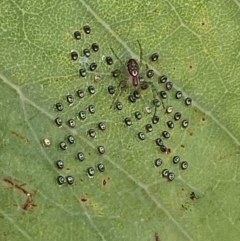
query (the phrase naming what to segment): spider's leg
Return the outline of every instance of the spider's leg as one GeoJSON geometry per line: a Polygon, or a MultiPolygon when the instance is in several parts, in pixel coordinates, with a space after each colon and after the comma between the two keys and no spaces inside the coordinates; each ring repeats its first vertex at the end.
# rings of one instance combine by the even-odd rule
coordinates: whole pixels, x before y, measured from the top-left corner
{"type": "Polygon", "coordinates": [[[124,64],[114,51],[112,48],[110,48],[112,52],[115,57],[121,64],[125,69],[125,65],[124,64]]]}
{"type": "Polygon", "coordinates": [[[140,62],[139,66],[141,67],[143,55],[142,47],[139,41],[140,40],[137,40],[139,47],[139,52],[140,50],[139,56],[140,54],[140,62]]]}
{"type": "MultiPolygon", "coordinates": [[[[158,95],[158,94],[157,90],[155,86],[152,82],[148,81],[150,82],[146,81],[142,81],[144,82],[142,84],[146,85],[151,86],[153,96],[153,100],[157,99],[158,100],[159,100],[158,95]]],[[[155,117],[157,109],[157,105],[154,104],[155,108],[153,117],[154,115],[155,117]]],[[[160,101],[163,107],[164,110],[165,108],[165,107],[164,103],[160,97],[160,101]]]]}
{"type": "Polygon", "coordinates": [[[115,95],[112,103],[110,107],[110,109],[111,109],[113,105],[117,102],[123,91],[126,87],[127,86],[127,82],[124,80],[123,80],[119,83],[118,87],[118,91],[119,90],[117,94],[116,93],[116,97],[115,95]]]}

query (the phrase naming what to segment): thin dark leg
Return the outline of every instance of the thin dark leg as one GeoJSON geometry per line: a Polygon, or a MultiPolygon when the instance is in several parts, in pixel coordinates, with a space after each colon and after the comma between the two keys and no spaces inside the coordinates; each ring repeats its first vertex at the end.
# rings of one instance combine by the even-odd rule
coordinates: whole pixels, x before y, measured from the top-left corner
{"type": "Polygon", "coordinates": [[[111,109],[114,104],[117,103],[117,102],[123,91],[126,87],[127,86],[126,81],[121,81],[118,86],[119,91],[118,92],[116,96],[115,96],[111,105],[110,108],[111,109]]]}
{"type": "Polygon", "coordinates": [[[124,64],[117,55],[112,48],[110,48],[115,57],[121,64],[125,69],[125,65],[124,64]]]}
{"type": "MultiPolygon", "coordinates": [[[[151,82],[144,81],[140,84],[145,85],[151,86],[152,91],[153,95],[153,100],[158,99],[159,99],[158,96],[157,90],[153,83],[151,82]]],[[[163,109],[165,109],[165,106],[161,98],[160,97],[160,101],[162,105],[163,109]]],[[[158,106],[154,105],[155,107],[154,113],[153,117],[154,116],[156,115],[157,107],[158,106]]]]}
{"type": "Polygon", "coordinates": [[[139,47],[140,54],[139,52],[140,58],[140,62],[139,66],[141,67],[143,54],[142,47],[139,41],[140,40],[137,40],[139,47]]]}

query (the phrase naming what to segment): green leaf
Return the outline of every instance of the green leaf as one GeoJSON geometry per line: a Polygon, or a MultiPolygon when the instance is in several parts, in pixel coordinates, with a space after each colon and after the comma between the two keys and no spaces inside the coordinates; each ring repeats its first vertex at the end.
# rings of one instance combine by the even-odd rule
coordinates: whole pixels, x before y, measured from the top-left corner
{"type": "Polygon", "coordinates": [[[240,130],[239,125],[240,79],[239,60],[240,53],[239,42],[240,2],[236,0],[226,3],[222,0],[212,1],[66,1],[21,1],[12,0],[1,2],[0,40],[0,81],[1,94],[0,105],[0,167],[1,174],[0,187],[0,234],[1,240],[176,240],[238,240],[240,231],[240,212],[238,206],[240,199],[239,179],[240,130]],[[136,59],[140,65],[140,72],[146,80],[154,83],[146,90],[141,91],[141,98],[134,103],[129,103],[128,96],[135,88],[130,87],[120,91],[119,82],[131,79],[123,65],[131,58],[136,59]],[[154,107],[152,102],[155,91],[165,90],[165,85],[157,82],[160,75],[167,75],[174,88],[168,91],[168,98],[163,101],[165,108],[172,106],[173,112],[167,114],[162,105],[157,110],[160,122],[153,125],[153,132],[146,132],[145,125],[151,123],[154,107]],[[74,177],[74,185],[57,185],[58,175],[74,177]],[[188,161],[188,170],[182,170],[179,164],[172,164],[173,156],[179,156],[182,161],[188,161]],[[167,153],[162,153],[154,141],[161,137],[168,149],[167,153]],[[175,173],[175,178],[172,182],[162,176],[163,168],[175,173]],[[117,99],[123,103],[123,110],[118,110],[110,107],[117,99]],[[115,86],[117,93],[114,98],[108,92],[108,85],[115,86]],[[147,67],[155,72],[153,79],[147,80],[146,75],[147,67]],[[73,49],[80,55],[77,61],[71,60],[70,54],[73,49]],[[55,117],[61,117],[64,123],[60,129],[54,122],[55,117]],[[75,97],[73,105],[67,104],[66,97],[69,93],[75,97]],[[87,77],[79,77],[79,68],[87,68],[87,77]],[[80,110],[86,111],[86,120],[80,120],[77,116],[80,110]],[[96,168],[93,179],[86,174],[89,167],[96,168]],[[183,117],[178,121],[173,120],[173,113],[180,111],[183,117]],[[78,89],[85,90],[85,97],[81,99],[75,94],[78,89]],[[92,56],[83,58],[82,52],[86,48],[90,49],[92,56]],[[64,168],[59,170],[56,166],[56,160],[64,160],[64,168]],[[67,122],[71,117],[76,121],[76,128],[69,127],[67,122]],[[115,79],[111,73],[115,69],[121,70],[121,76],[115,79]],[[77,41],[72,34],[78,29],[83,37],[77,41]],[[77,160],[77,154],[80,150],[86,156],[84,161],[77,160]],[[149,59],[153,53],[159,53],[159,58],[155,63],[149,59]],[[189,96],[193,100],[192,105],[186,106],[183,99],[189,96]],[[66,141],[68,148],[64,151],[59,148],[60,141],[66,141]],[[97,136],[92,139],[88,134],[88,129],[95,129],[97,136]],[[72,145],[67,142],[67,135],[73,135],[76,141],[72,145]],[[112,56],[114,64],[108,66],[105,60],[106,56],[112,56]],[[96,107],[96,113],[90,114],[87,107],[92,104],[96,107]],[[99,52],[91,51],[92,42],[100,46],[99,52]],[[104,164],[106,172],[99,172],[96,167],[100,163],[104,164]],[[183,97],[177,101],[175,94],[177,90],[183,91],[183,97]],[[89,71],[89,65],[94,62],[98,65],[96,71],[89,71]],[[59,102],[65,106],[61,113],[54,107],[59,102]],[[159,168],[153,164],[158,157],[164,162],[159,168]],[[86,25],[91,26],[91,34],[86,34],[82,28],[86,25]],[[87,90],[91,84],[97,92],[91,96],[87,90]],[[171,119],[174,123],[174,129],[169,129],[165,123],[171,119]],[[101,131],[98,127],[99,122],[106,123],[106,131],[101,131]],[[170,139],[164,139],[161,134],[166,129],[170,134],[170,139]],[[138,121],[133,114],[137,111],[141,111],[142,119],[138,121]],[[132,118],[132,125],[128,126],[123,122],[126,117],[132,118]],[[183,119],[189,120],[189,127],[183,128],[181,124],[183,119]],[[145,141],[138,138],[138,132],[145,133],[145,141]],[[46,137],[52,144],[48,147],[42,143],[46,137]],[[104,146],[105,154],[98,153],[98,146],[104,146]],[[98,73],[101,77],[100,81],[94,81],[98,73]],[[151,114],[145,109],[151,108],[151,114]]]}

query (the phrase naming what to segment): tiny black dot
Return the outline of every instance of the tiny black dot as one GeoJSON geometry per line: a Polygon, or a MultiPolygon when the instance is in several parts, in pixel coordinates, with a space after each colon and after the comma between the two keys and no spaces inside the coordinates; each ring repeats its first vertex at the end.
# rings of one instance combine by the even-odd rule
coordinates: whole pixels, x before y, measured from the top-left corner
{"type": "Polygon", "coordinates": [[[124,121],[126,122],[124,123],[128,126],[131,126],[132,124],[132,122],[130,118],[126,117],[124,121]]]}
{"type": "Polygon", "coordinates": [[[175,174],[171,172],[169,172],[168,175],[168,179],[169,181],[173,181],[175,177],[175,174]]]}
{"type": "Polygon", "coordinates": [[[180,99],[182,96],[182,92],[181,91],[177,91],[175,95],[176,99],[180,99]]]}
{"type": "Polygon", "coordinates": [[[73,128],[74,126],[75,128],[75,121],[73,119],[69,119],[68,121],[68,125],[73,128]]]}
{"type": "Polygon", "coordinates": [[[165,177],[167,177],[169,173],[169,170],[168,169],[164,169],[162,172],[162,176],[165,177]]]}
{"type": "Polygon", "coordinates": [[[80,31],[75,31],[74,34],[74,36],[76,40],[80,40],[81,39],[81,35],[80,31]]]}
{"type": "Polygon", "coordinates": [[[136,119],[139,120],[142,118],[142,114],[138,111],[137,110],[134,114],[136,119]]]}
{"type": "Polygon", "coordinates": [[[90,50],[88,49],[84,49],[83,52],[84,56],[89,57],[90,57],[90,50]]]}
{"type": "Polygon", "coordinates": [[[76,143],[75,142],[75,140],[73,136],[71,135],[70,134],[67,138],[69,143],[72,144],[76,143]]]}
{"type": "Polygon", "coordinates": [[[164,153],[168,152],[167,151],[167,147],[165,145],[161,145],[163,146],[160,146],[160,150],[164,153]]]}
{"type": "Polygon", "coordinates": [[[56,105],[56,109],[59,111],[62,111],[63,109],[63,105],[61,103],[57,103],[56,105]]]}
{"type": "Polygon", "coordinates": [[[97,137],[96,136],[96,133],[94,129],[89,129],[88,131],[88,135],[93,138],[97,137]]]}
{"type": "Polygon", "coordinates": [[[69,104],[73,104],[74,100],[73,96],[71,95],[67,95],[67,98],[66,96],[67,101],[69,104]]]}
{"type": "Polygon", "coordinates": [[[60,147],[62,150],[66,150],[67,148],[67,144],[64,142],[60,142],[60,147]]]}
{"type": "Polygon", "coordinates": [[[188,97],[185,99],[185,103],[187,106],[191,105],[192,101],[192,99],[188,97]]]}
{"type": "Polygon", "coordinates": [[[105,170],[105,168],[103,164],[101,163],[98,164],[98,169],[100,172],[104,172],[105,170]]]}
{"type": "Polygon", "coordinates": [[[81,77],[85,77],[86,75],[86,70],[84,69],[79,69],[79,74],[81,77]]]}
{"type": "Polygon", "coordinates": [[[96,110],[95,111],[95,106],[94,105],[90,105],[89,104],[88,109],[91,114],[94,114],[96,110]]]}
{"type": "Polygon", "coordinates": [[[113,63],[113,59],[109,56],[106,57],[106,62],[108,65],[112,65],[113,63]]]}
{"type": "Polygon", "coordinates": [[[171,121],[167,121],[167,126],[172,129],[173,127],[174,129],[174,123],[171,121]]]}
{"type": "Polygon", "coordinates": [[[156,99],[153,100],[153,105],[157,107],[160,107],[161,103],[160,100],[156,99]]]}
{"type": "Polygon", "coordinates": [[[176,112],[174,115],[174,120],[177,121],[181,118],[181,113],[180,112],[176,112]]]}
{"type": "Polygon", "coordinates": [[[146,123],[145,128],[147,131],[148,132],[152,132],[153,130],[153,128],[151,124],[147,124],[146,123]]]}
{"type": "Polygon", "coordinates": [[[95,93],[95,89],[94,86],[88,86],[88,91],[90,94],[94,94],[95,93]]]}
{"type": "Polygon", "coordinates": [[[87,170],[89,176],[92,177],[94,176],[95,172],[94,168],[93,167],[89,167],[87,170]]]}
{"type": "Polygon", "coordinates": [[[180,157],[178,156],[174,156],[173,158],[173,162],[174,164],[178,164],[180,161],[180,157]]]}
{"type": "Polygon", "coordinates": [[[72,176],[68,176],[67,175],[66,180],[69,185],[72,185],[74,182],[74,178],[72,176]]]}
{"type": "Polygon", "coordinates": [[[130,94],[128,98],[130,102],[135,103],[136,101],[136,99],[134,95],[130,94]]]}
{"type": "Polygon", "coordinates": [[[116,101],[116,105],[115,105],[117,110],[122,110],[123,108],[123,107],[122,103],[118,101],[117,103],[116,101]]]}
{"type": "Polygon", "coordinates": [[[152,70],[148,70],[146,74],[147,78],[152,78],[154,75],[154,71],[152,70]]]}
{"type": "Polygon", "coordinates": [[[62,176],[58,176],[57,179],[59,185],[61,185],[65,182],[65,178],[62,176]]]}
{"type": "Polygon", "coordinates": [[[115,93],[115,89],[114,86],[110,85],[109,87],[108,85],[108,90],[109,94],[113,95],[115,93]]]}
{"type": "Polygon", "coordinates": [[[99,51],[99,45],[97,43],[93,43],[92,46],[92,50],[95,52],[99,51]]]}
{"type": "Polygon", "coordinates": [[[134,90],[133,92],[133,96],[137,99],[139,99],[141,96],[139,91],[138,90],[134,90]]]}
{"type": "Polygon", "coordinates": [[[153,53],[151,56],[151,60],[153,61],[157,61],[159,57],[160,56],[156,53],[153,53]]]}
{"type": "Polygon", "coordinates": [[[84,161],[85,158],[83,153],[82,152],[78,152],[77,155],[78,160],[80,161],[84,161]]]}
{"type": "Polygon", "coordinates": [[[184,170],[188,168],[188,163],[185,161],[184,160],[181,164],[181,168],[184,170]]]}
{"type": "Polygon", "coordinates": [[[117,69],[112,72],[113,77],[117,77],[121,74],[120,70],[117,69]]]}
{"type": "Polygon", "coordinates": [[[158,158],[155,160],[155,166],[158,167],[162,165],[162,159],[158,158]]]}
{"type": "Polygon", "coordinates": [[[165,83],[167,80],[167,76],[164,75],[159,77],[159,82],[161,83],[165,83]]]}
{"type": "Polygon", "coordinates": [[[85,25],[83,28],[83,29],[86,34],[90,34],[91,33],[91,29],[89,25],[85,25]]]}
{"type": "Polygon", "coordinates": [[[167,82],[166,85],[166,90],[171,90],[173,86],[172,82],[167,82]]]}
{"type": "Polygon", "coordinates": [[[83,98],[84,96],[84,91],[80,89],[81,90],[77,90],[77,94],[79,98],[83,98]]]}
{"type": "Polygon", "coordinates": [[[98,125],[99,129],[103,131],[106,129],[106,125],[102,122],[101,121],[98,125]]]}
{"type": "Polygon", "coordinates": [[[71,51],[71,56],[72,60],[76,61],[78,58],[78,53],[75,51],[71,51]]]}
{"type": "Polygon", "coordinates": [[[162,99],[166,99],[167,97],[167,92],[165,91],[160,91],[160,96],[162,99]]]}
{"type": "Polygon", "coordinates": [[[155,141],[158,146],[163,146],[164,145],[162,139],[161,138],[157,138],[155,141]]]}
{"type": "Polygon", "coordinates": [[[182,126],[183,128],[187,128],[189,124],[190,123],[186,120],[183,120],[182,122],[182,126]]]}
{"type": "Polygon", "coordinates": [[[141,82],[140,85],[140,86],[142,90],[146,90],[149,86],[149,84],[144,81],[145,82],[141,82]]]}
{"type": "Polygon", "coordinates": [[[98,151],[100,154],[104,154],[105,152],[105,148],[102,146],[98,146],[98,151]]]}
{"type": "Polygon", "coordinates": [[[138,138],[141,140],[145,140],[145,134],[143,132],[139,132],[138,134],[138,138]]]}
{"type": "Polygon", "coordinates": [[[164,138],[170,138],[170,133],[166,131],[163,131],[162,134],[164,138]]]}
{"type": "Polygon", "coordinates": [[[55,120],[56,125],[60,127],[61,125],[62,127],[62,119],[59,117],[58,116],[55,120]]]}
{"type": "Polygon", "coordinates": [[[91,63],[89,69],[91,71],[92,71],[96,70],[97,66],[97,64],[95,63],[91,63]]]}
{"type": "Polygon", "coordinates": [[[64,165],[63,161],[62,160],[58,160],[56,163],[56,165],[59,169],[63,169],[64,165]]]}
{"type": "Polygon", "coordinates": [[[79,118],[82,120],[86,119],[86,113],[84,111],[80,111],[79,114],[79,118]]]}
{"type": "Polygon", "coordinates": [[[153,124],[157,124],[159,121],[159,117],[155,115],[152,117],[152,122],[153,124]]]}

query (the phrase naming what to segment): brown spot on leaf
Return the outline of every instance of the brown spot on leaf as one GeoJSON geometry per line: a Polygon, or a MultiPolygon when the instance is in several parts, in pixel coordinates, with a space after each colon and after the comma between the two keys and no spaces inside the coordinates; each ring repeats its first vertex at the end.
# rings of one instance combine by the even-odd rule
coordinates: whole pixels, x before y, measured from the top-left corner
{"type": "Polygon", "coordinates": [[[196,196],[194,192],[191,192],[190,195],[190,199],[192,200],[196,199],[196,196]]]}
{"type": "Polygon", "coordinates": [[[166,153],[166,154],[170,154],[171,153],[171,149],[169,148],[167,148],[166,153]]]}
{"type": "Polygon", "coordinates": [[[25,202],[22,206],[22,207],[23,210],[27,210],[31,208],[36,206],[36,204],[34,204],[34,202],[33,198],[36,193],[34,192],[33,194],[29,192],[29,191],[22,187],[26,184],[24,184],[20,185],[16,183],[17,182],[9,178],[4,178],[3,180],[11,186],[16,189],[21,191],[24,195],[26,195],[27,198],[25,202]]]}
{"type": "Polygon", "coordinates": [[[29,140],[19,133],[14,131],[10,131],[12,132],[10,133],[20,139],[29,143],[29,140]]]}
{"type": "Polygon", "coordinates": [[[154,238],[155,236],[155,241],[160,241],[160,239],[157,233],[155,232],[154,238]]]}
{"type": "Polygon", "coordinates": [[[105,186],[107,182],[106,181],[104,178],[102,182],[103,186],[105,186]]]}
{"type": "Polygon", "coordinates": [[[81,198],[82,203],[83,202],[86,202],[88,200],[85,198],[81,198]]]}
{"type": "Polygon", "coordinates": [[[185,147],[182,143],[181,146],[182,148],[186,148],[185,147]]]}

